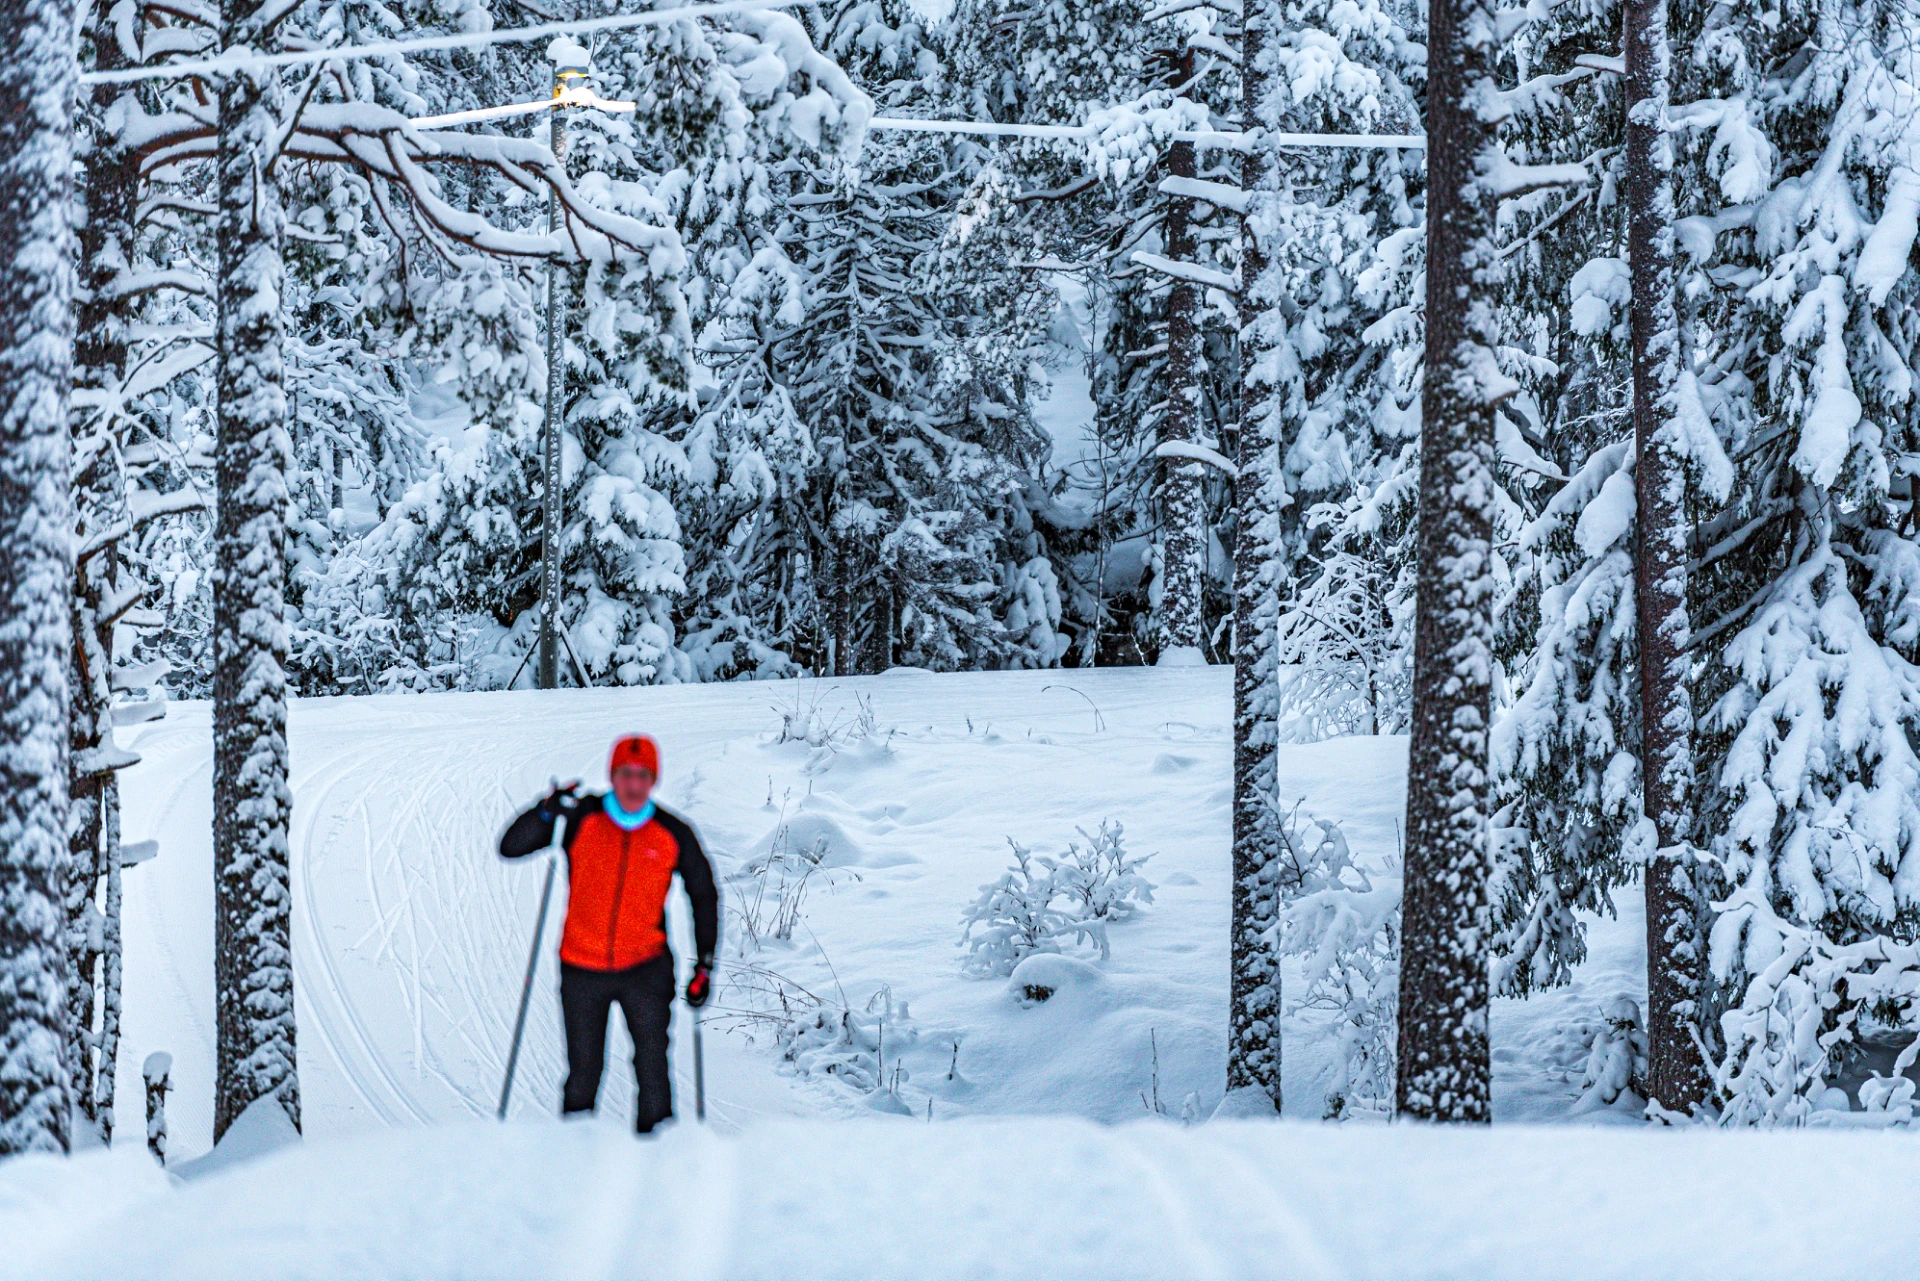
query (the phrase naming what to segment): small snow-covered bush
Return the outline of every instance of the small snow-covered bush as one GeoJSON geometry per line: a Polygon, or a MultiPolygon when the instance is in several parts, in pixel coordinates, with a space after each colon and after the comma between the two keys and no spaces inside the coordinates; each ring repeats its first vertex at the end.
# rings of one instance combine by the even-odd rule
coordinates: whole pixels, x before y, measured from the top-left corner
{"type": "Polygon", "coordinates": [[[1631,998],[1619,997],[1607,1005],[1600,1018],[1586,1030],[1587,1056],[1580,1083],[1581,1095],[1576,1111],[1612,1104],[1624,1094],[1630,1093],[1643,1099],[1647,1093],[1644,1079],[1648,1064],[1648,1041],[1639,1006],[1631,998]]]}
{"type": "Polygon", "coordinates": [[[1006,977],[1029,954],[1061,951],[1063,943],[1080,942],[1097,948],[1103,961],[1110,956],[1108,925],[1130,919],[1142,903],[1151,903],[1153,886],[1139,870],[1151,856],[1128,856],[1120,823],[1103,821],[1097,834],[1080,833],[1087,843],[1070,842],[1066,853],[1058,859],[1038,856],[1008,837],[1015,862],[999,879],[984,886],[963,914],[963,933],[958,945],[968,949],[961,968],[977,977],[1006,977]]]}
{"type": "Polygon", "coordinates": [[[900,1087],[911,1079],[903,1057],[919,1043],[920,1033],[904,1000],[896,1001],[890,987],[881,987],[861,1008],[823,1003],[785,1025],[777,1035],[783,1058],[798,1075],[829,1075],[868,1095],[886,1094],[874,1104],[879,1110],[906,1111],[905,1106],[890,1106],[899,1099],[900,1087]]]}
{"type": "Polygon", "coordinates": [[[728,896],[728,908],[739,922],[749,947],[756,951],[768,940],[789,942],[802,914],[802,907],[809,885],[830,852],[824,836],[805,846],[794,843],[783,805],[782,818],[768,852],[747,862],[743,874],[750,884],[743,893],[728,896]]]}
{"type": "MultiPolygon", "coordinates": [[[[1104,820],[1095,835],[1078,828],[1086,846],[1070,841],[1066,855],[1055,865],[1054,874],[1058,889],[1068,902],[1068,914],[1077,922],[1123,922],[1135,914],[1142,903],[1152,903],[1152,885],[1139,870],[1150,856],[1129,857],[1124,848],[1124,827],[1115,820],[1104,820]]],[[[1103,959],[1109,955],[1104,930],[1098,935],[1103,959]]]]}
{"type": "Polygon", "coordinates": [[[1059,893],[1051,864],[1045,859],[1036,860],[1029,850],[1008,838],[1016,863],[998,879],[983,887],[963,915],[963,934],[959,944],[969,949],[962,963],[963,971],[979,977],[1009,975],[1020,960],[1036,952],[1059,952],[1058,939],[1069,923],[1066,913],[1052,906],[1059,893]]]}
{"type": "Polygon", "coordinates": [[[1282,906],[1276,927],[1280,954],[1302,957],[1304,988],[1292,1011],[1313,1010],[1332,1015],[1338,1040],[1337,1065],[1325,1097],[1325,1115],[1332,1119],[1391,1114],[1394,1093],[1401,930],[1402,881],[1397,875],[1374,878],[1355,865],[1343,833],[1336,823],[1301,815],[1297,808],[1282,829],[1278,858],[1287,899],[1282,906]]]}

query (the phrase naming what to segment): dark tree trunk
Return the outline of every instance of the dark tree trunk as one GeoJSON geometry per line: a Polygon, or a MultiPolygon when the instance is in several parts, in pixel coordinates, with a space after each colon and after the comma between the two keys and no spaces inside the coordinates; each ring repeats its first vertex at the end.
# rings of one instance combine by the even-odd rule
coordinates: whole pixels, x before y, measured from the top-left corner
{"type": "Polygon", "coordinates": [[[10,32],[9,55],[0,67],[0,1156],[27,1151],[65,1151],[70,1143],[71,1086],[61,1052],[66,1032],[63,902],[67,869],[69,604],[73,564],[68,413],[72,371],[73,244],[70,230],[73,114],[76,93],[73,8],[46,0],[0,0],[0,26],[10,32]]]}
{"type": "MultiPolygon", "coordinates": [[[[1168,457],[1164,462],[1160,651],[1178,650],[1198,653],[1203,642],[1202,463],[1189,459],[1168,457]]],[[[1177,278],[1171,284],[1168,303],[1167,403],[1159,435],[1162,443],[1194,443],[1200,435],[1203,360],[1199,285],[1177,278]]],[[[1165,255],[1174,262],[1188,262],[1194,258],[1195,244],[1190,225],[1193,201],[1189,197],[1169,196],[1165,228],[1165,255]]],[[[1168,151],[1168,170],[1173,176],[1191,179],[1196,176],[1195,148],[1191,142],[1175,142],[1168,151]]],[[[1192,76],[1193,56],[1188,49],[1179,62],[1182,83],[1192,76]]]]}
{"type": "Polygon", "coordinates": [[[1397,1106],[1402,1116],[1483,1124],[1490,1119],[1487,974],[1488,744],[1492,667],[1490,614],[1495,374],[1492,293],[1497,260],[1492,252],[1494,201],[1477,176],[1498,145],[1496,129],[1475,110],[1479,95],[1492,85],[1495,17],[1488,0],[1432,0],[1428,46],[1428,227],[1415,664],[1409,769],[1402,970],[1398,1020],[1397,1106]]]}
{"type": "MultiPolygon", "coordinates": [[[[273,171],[281,95],[276,75],[237,73],[223,81],[219,101],[218,508],[215,534],[214,812],[217,1056],[214,1134],[217,1141],[250,1104],[272,1095],[299,1127],[290,917],[286,719],[284,565],[289,439],[283,383],[282,258],[283,213],[273,171]]],[[[272,42],[260,27],[267,8],[256,0],[223,0],[223,46],[265,48],[272,42]]]]}
{"type": "Polygon", "coordinates": [[[1667,132],[1671,77],[1666,0],[1629,0],[1623,11],[1627,76],[1626,176],[1624,194],[1628,212],[1637,507],[1636,580],[1642,716],[1644,813],[1654,822],[1660,851],[1646,870],[1649,1086],[1654,1101],[1678,1111],[1707,1098],[1708,1081],[1696,1039],[1697,1004],[1705,960],[1699,901],[1687,848],[1691,811],[1693,714],[1689,689],[1688,522],[1685,468],[1674,442],[1675,395],[1679,375],[1671,144],[1667,132]]]}
{"type": "MultiPolygon", "coordinates": [[[[1257,286],[1266,269],[1260,201],[1274,188],[1275,160],[1270,148],[1244,153],[1241,182],[1249,203],[1241,231],[1240,326],[1241,414],[1235,495],[1233,850],[1230,950],[1230,1022],[1227,1067],[1227,1091],[1255,1090],[1270,1097],[1276,1114],[1282,1106],[1281,980],[1274,949],[1267,937],[1279,909],[1274,865],[1273,726],[1269,668],[1271,613],[1265,607],[1271,581],[1264,532],[1272,514],[1265,509],[1267,481],[1277,463],[1268,410],[1271,391],[1258,372],[1266,347],[1258,331],[1264,308],[1257,286]]],[[[1248,4],[1242,36],[1243,128],[1258,129],[1268,80],[1262,58],[1268,14],[1261,5],[1248,4]]]]}

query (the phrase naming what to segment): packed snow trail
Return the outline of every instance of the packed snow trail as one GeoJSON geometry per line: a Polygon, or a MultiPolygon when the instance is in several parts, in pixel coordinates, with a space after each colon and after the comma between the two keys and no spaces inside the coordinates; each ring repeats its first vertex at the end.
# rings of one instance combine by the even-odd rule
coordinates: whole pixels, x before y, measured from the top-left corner
{"type": "Polygon", "coordinates": [[[1920,1230],[1910,1206],[1920,1153],[1906,1136],[1809,1130],[1760,1133],[1519,1127],[1350,1126],[1221,1121],[1191,1128],[1154,1120],[1104,1127],[1070,1117],[949,1123],[779,1121],[731,1135],[687,1125],[641,1141],[607,1119],[563,1125],[474,1123],[307,1144],[177,1187],[139,1149],[0,1162],[0,1281],[362,1281],[579,1281],[604,1278],[740,1281],[915,1277],[934,1281],[1296,1278],[1305,1281],[1630,1281],[1677,1277],[1812,1281],[1911,1276],[1920,1230]]]}
{"type": "MultiPolygon", "coordinates": [[[[706,1027],[709,1118],[722,1131],[781,1116],[859,1116],[880,1105],[942,1120],[971,1115],[1069,1113],[1104,1121],[1213,1109],[1224,1073],[1230,672],[1128,668],[571,691],[305,700],[292,705],[294,945],[306,1134],[321,1138],[491,1116],[496,1105],[543,875],[540,858],[503,864],[494,849],[504,822],[558,777],[603,786],[605,751],[620,732],[652,732],[665,752],[660,798],[697,824],[723,881],[723,961],[744,962],[882,1025],[879,1059],[895,1088],[877,1099],[849,1086],[830,1052],[783,1064],[772,1026],[723,981],[706,1027]],[[1007,837],[1050,855],[1112,818],[1156,885],[1154,904],[1112,932],[1112,956],[1081,985],[1038,1008],[1012,999],[1002,981],[962,978],[956,946],[962,908],[1009,864],[1007,837]],[[823,848],[790,937],[751,947],[741,918],[756,888],[742,868],[775,848],[823,848]],[[782,725],[809,725],[817,742],[778,741],[782,725]]],[[[127,840],[159,839],[161,857],[127,873],[126,1017],[119,1097],[137,1107],[139,1062],[152,1049],[175,1054],[170,1117],[176,1159],[204,1153],[210,1140],[213,1032],[208,708],[190,702],[122,737],[144,760],[124,776],[127,840]]],[[[1357,855],[1377,865],[1396,856],[1404,782],[1404,739],[1351,739],[1281,750],[1282,800],[1343,822],[1357,855]]],[[[1554,1040],[1559,1022],[1592,1014],[1631,968],[1609,959],[1634,943],[1624,921],[1595,948],[1600,983],[1495,1015],[1519,1093],[1503,1120],[1564,1114],[1575,1092],[1563,1078],[1582,1056],[1554,1040]]],[[[555,964],[564,877],[543,946],[513,1100],[515,1118],[552,1117],[564,1071],[555,964]]],[[[1288,1112],[1317,1118],[1330,1044],[1309,1021],[1287,1024],[1288,1112]]],[[[601,1110],[630,1118],[633,1090],[624,1028],[615,1020],[601,1110]]],[[[692,1115],[690,1026],[677,1006],[673,1051],[679,1112],[692,1115]]],[[[671,936],[690,937],[677,890],[671,936]]]]}

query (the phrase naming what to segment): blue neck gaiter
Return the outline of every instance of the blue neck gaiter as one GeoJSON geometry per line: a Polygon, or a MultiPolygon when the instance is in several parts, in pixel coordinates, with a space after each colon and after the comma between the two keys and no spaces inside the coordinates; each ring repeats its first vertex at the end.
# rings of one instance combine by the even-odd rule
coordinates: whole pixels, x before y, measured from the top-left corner
{"type": "Polygon", "coordinates": [[[654,803],[650,800],[634,812],[625,811],[614,794],[610,791],[603,796],[603,806],[605,814],[618,826],[625,831],[634,831],[643,826],[653,818],[655,811],[654,803]]]}

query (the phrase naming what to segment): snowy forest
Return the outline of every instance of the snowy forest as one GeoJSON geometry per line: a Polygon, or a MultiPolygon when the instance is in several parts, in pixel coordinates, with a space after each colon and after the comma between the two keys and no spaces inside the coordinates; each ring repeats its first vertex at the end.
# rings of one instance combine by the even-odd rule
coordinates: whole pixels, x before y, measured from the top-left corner
{"type": "MultiPolygon", "coordinates": [[[[735,685],[788,709],[773,747],[811,751],[803,781],[933,746],[935,709],[829,719],[797,680],[991,675],[1019,697],[1133,668],[1147,724],[1175,723],[1221,673],[1220,840],[1192,855],[1218,908],[1202,1069],[1155,1023],[1146,1111],[1185,1119],[1278,1117],[1297,1028],[1320,1029],[1310,1117],[1492,1122],[1503,1010],[1548,1000],[1582,974],[1597,930],[1634,920],[1645,985],[1581,1014],[1575,1085],[1651,1128],[1910,1126],[1920,1039],[1920,13],[1908,0],[829,0],[219,0],[0,0],[13,53],[0,71],[0,1155],[77,1151],[147,1127],[165,1160],[168,1056],[147,1060],[148,1111],[120,1090],[126,886],[170,857],[129,792],[153,729],[208,707],[212,893],[213,1140],[265,1099],[302,1128],[295,978],[318,826],[295,827],[301,716],[433,717],[451,696],[495,699],[452,751],[504,752],[524,709],[601,706],[623,724],[695,686],[735,685]],[[1380,839],[1362,856],[1358,811],[1303,797],[1290,764],[1362,739],[1354,795],[1377,782],[1380,839]]],[[[1182,882],[1103,798],[1053,835],[976,839],[1001,876],[966,910],[962,974],[1007,979],[1024,1009],[1083,983],[1182,882]]],[[[728,918],[719,984],[794,1065],[865,1023],[959,1081],[970,1043],[864,995],[816,996],[775,963],[807,933],[799,894],[879,892],[873,870],[807,881],[848,828],[804,828],[749,761],[736,785],[781,815],[773,842],[721,877],[728,918]]],[[[837,1060],[888,1110],[935,1120],[936,1071],[880,1050],[837,1060]]],[[[1157,747],[1137,786],[1178,833],[1185,757],[1157,747]]],[[[519,803],[576,765],[541,759],[493,789],[519,803]]],[[[1085,684],[1072,714],[1104,733],[1121,685],[1085,684]]],[[[512,918],[498,947],[525,956],[527,919],[512,918]]]]}

